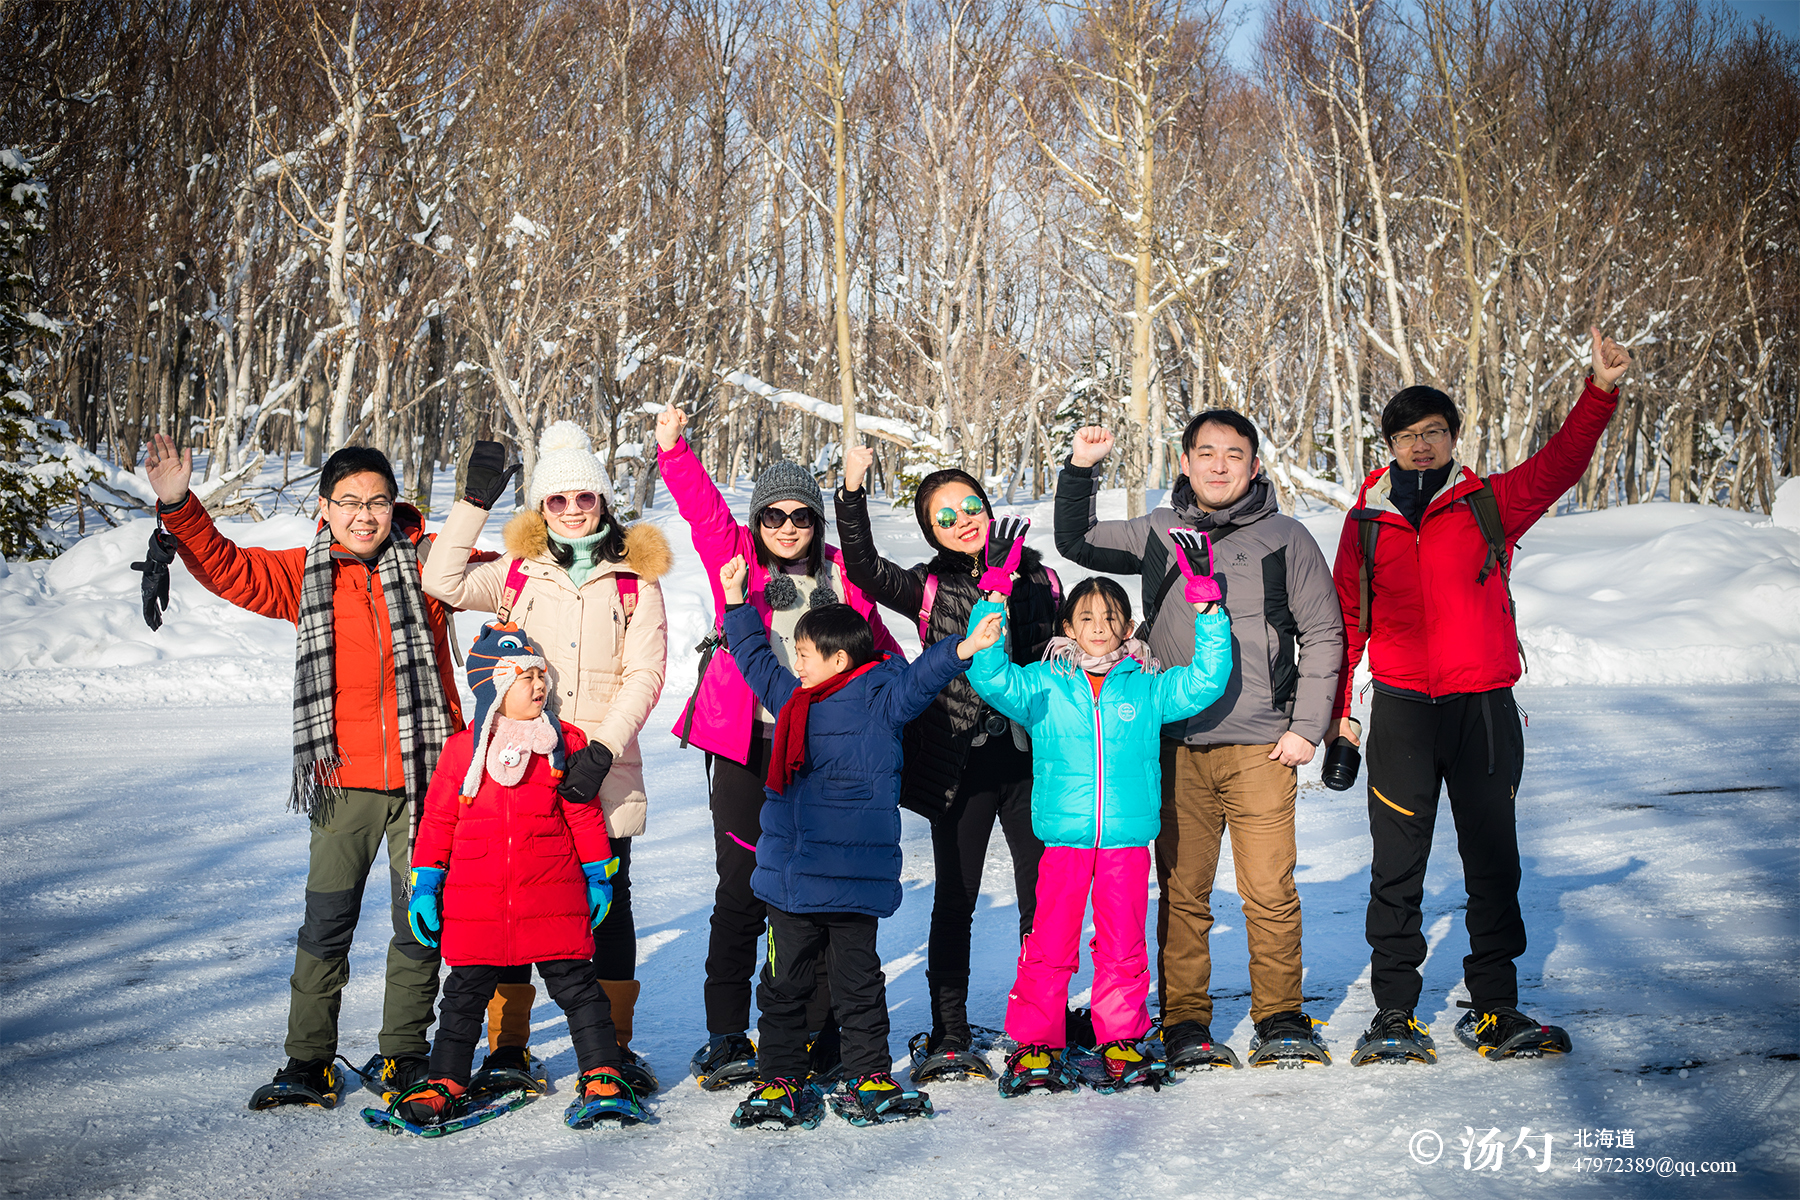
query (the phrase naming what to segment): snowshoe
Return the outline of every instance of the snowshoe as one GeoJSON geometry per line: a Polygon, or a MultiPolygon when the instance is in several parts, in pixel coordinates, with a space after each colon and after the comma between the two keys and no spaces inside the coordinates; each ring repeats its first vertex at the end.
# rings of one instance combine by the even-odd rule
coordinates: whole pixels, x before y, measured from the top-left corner
{"type": "Polygon", "coordinates": [[[1107,1043],[1097,1048],[1070,1047],[1064,1056],[1071,1068],[1080,1074],[1082,1082],[1098,1093],[1108,1095],[1133,1087],[1147,1086],[1156,1091],[1172,1080],[1172,1072],[1166,1063],[1146,1052],[1146,1047],[1135,1041],[1127,1039],[1107,1043]]]}
{"type": "Polygon", "coordinates": [[[1314,1032],[1315,1023],[1304,1012],[1277,1013],[1257,1023],[1247,1063],[1251,1067],[1273,1067],[1290,1069],[1331,1065],[1331,1056],[1314,1032]]]}
{"type": "Polygon", "coordinates": [[[1026,1045],[1018,1048],[1007,1060],[1005,1070],[998,1079],[998,1091],[1003,1098],[1011,1098],[1031,1092],[1055,1093],[1075,1090],[1079,1085],[1079,1077],[1069,1069],[1063,1050],[1040,1045],[1026,1045]]]}
{"type": "Polygon", "coordinates": [[[625,1128],[642,1122],[648,1114],[615,1066],[603,1066],[582,1073],[577,1084],[575,1097],[565,1110],[565,1121],[571,1129],[585,1130],[603,1122],[613,1122],[625,1128]]]}
{"type": "Polygon", "coordinates": [[[936,1115],[927,1093],[901,1087],[888,1072],[878,1072],[863,1077],[830,1094],[828,1100],[833,1111],[856,1127],[896,1122],[915,1117],[931,1118],[936,1115]]]}
{"type": "Polygon", "coordinates": [[[995,1050],[1004,1055],[1009,1055],[1018,1048],[1018,1044],[1002,1031],[978,1025],[970,1025],[969,1030],[971,1048],[978,1052],[995,1050]]]}
{"type": "Polygon", "coordinates": [[[540,1092],[528,1087],[515,1087],[510,1090],[478,1094],[471,1088],[454,1093],[447,1080],[425,1080],[401,1093],[385,1108],[371,1107],[362,1109],[361,1116],[369,1127],[396,1135],[407,1134],[427,1138],[445,1137],[487,1123],[535,1100],[540,1092]]]}
{"type": "Polygon", "coordinates": [[[1459,1002],[1459,1006],[1471,1009],[1456,1024],[1455,1033],[1463,1045],[1489,1059],[1540,1058],[1547,1054],[1561,1054],[1570,1052],[1572,1045],[1568,1035],[1562,1027],[1541,1025],[1512,1007],[1501,1007],[1485,1012],[1476,1010],[1469,1002],[1459,1002]]]}
{"type": "Polygon", "coordinates": [[[1192,1070],[1237,1069],[1243,1065],[1227,1043],[1215,1041],[1208,1025],[1197,1021],[1179,1021],[1162,1029],[1160,1038],[1164,1052],[1164,1060],[1171,1070],[1192,1070]]]}
{"type": "Polygon", "coordinates": [[[660,1082],[645,1060],[629,1049],[620,1047],[621,1060],[617,1072],[636,1096],[648,1096],[660,1090],[660,1082]]]}
{"type": "Polygon", "coordinates": [[[301,1060],[290,1058],[284,1068],[274,1076],[272,1082],[257,1089],[248,1102],[248,1109],[255,1111],[289,1105],[300,1104],[329,1109],[338,1104],[341,1088],[341,1077],[331,1059],[301,1060]]]}
{"type": "Polygon", "coordinates": [[[690,1062],[690,1069],[702,1090],[717,1091],[752,1082],[758,1078],[757,1052],[753,1043],[742,1034],[714,1035],[695,1053],[690,1062]]]}
{"type": "Polygon", "coordinates": [[[1434,1041],[1429,1035],[1429,1027],[1417,1022],[1410,1010],[1383,1009],[1377,1015],[1367,1031],[1360,1037],[1350,1060],[1351,1066],[1361,1066],[1373,1063],[1400,1063],[1415,1062],[1431,1065],[1437,1061],[1434,1041]]]}
{"type": "Polygon", "coordinates": [[[919,1032],[908,1042],[911,1061],[910,1079],[915,1084],[938,1080],[960,1080],[975,1076],[985,1080],[994,1080],[995,1072],[984,1056],[970,1046],[946,1035],[933,1049],[929,1032],[919,1032]]]}
{"type": "Polygon", "coordinates": [[[488,1053],[480,1069],[471,1079],[469,1087],[470,1094],[483,1096],[525,1088],[540,1094],[549,1094],[550,1082],[545,1064],[530,1053],[527,1047],[500,1047],[488,1053]]]}
{"type": "Polygon", "coordinates": [[[749,1096],[738,1105],[730,1119],[733,1129],[763,1128],[815,1128],[823,1117],[825,1105],[820,1090],[808,1082],[785,1079],[776,1079],[765,1082],[753,1082],[749,1096]]]}
{"type": "MultiPolygon", "coordinates": [[[[371,1091],[379,1095],[384,1104],[391,1104],[396,1096],[427,1077],[430,1062],[425,1055],[386,1056],[376,1053],[360,1068],[350,1068],[371,1091]]],[[[351,1065],[344,1059],[346,1067],[351,1065]]]]}

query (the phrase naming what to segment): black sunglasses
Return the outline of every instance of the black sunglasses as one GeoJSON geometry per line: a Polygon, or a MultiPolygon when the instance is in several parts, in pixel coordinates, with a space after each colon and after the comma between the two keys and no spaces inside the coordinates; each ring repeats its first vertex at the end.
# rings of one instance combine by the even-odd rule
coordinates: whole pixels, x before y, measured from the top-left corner
{"type": "Polygon", "coordinates": [[[815,514],[811,509],[806,507],[790,512],[772,507],[762,509],[758,517],[760,525],[765,529],[776,530],[791,520],[796,529],[804,530],[814,528],[815,514]]]}

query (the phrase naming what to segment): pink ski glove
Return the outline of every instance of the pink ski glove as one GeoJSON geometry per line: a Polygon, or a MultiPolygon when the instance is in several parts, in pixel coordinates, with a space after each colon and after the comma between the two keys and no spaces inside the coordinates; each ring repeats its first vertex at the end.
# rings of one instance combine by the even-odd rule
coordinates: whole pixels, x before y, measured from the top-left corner
{"type": "Polygon", "coordinates": [[[1022,557],[1025,535],[1030,523],[1029,518],[1009,516],[990,522],[983,558],[985,568],[978,585],[982,592],[994,592],[1010,597],[1014,576],[1022,557]]]}
{"type": "Polygon", "coordinates": [[[1185,529],[1173,529],[1169,533],[1177,548],[1178,564],[1185,578],[1184,597],[1188,602],[1197,606],[1222,602],[1222,592],[1213,573],[1213,560],[1211,539],[1207,533],[1185,529]]]}

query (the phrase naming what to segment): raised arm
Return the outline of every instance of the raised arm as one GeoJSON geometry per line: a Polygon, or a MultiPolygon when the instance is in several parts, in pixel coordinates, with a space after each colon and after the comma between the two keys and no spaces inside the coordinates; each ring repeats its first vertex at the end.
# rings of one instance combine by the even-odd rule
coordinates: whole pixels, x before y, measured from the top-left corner
{"type": "Polygon", "coordinates": [[[1144,569],[1139,552],[1145,543],[1145,532],[1136,521],[1099,521],[1097,515],[1097,491],[1094,485],[1094,466],[1111,451],[1114,435],[1099,427],[1085,427],[1077,431],[1070,459],[1059,474],[1054,509],[1054,540],[1060,554],[1090,569],[1113,574],[1136,575],[1144,569]]]}
{"type": "Polygon", "coordinates": [[[967,668],[968,661],[959,656],[959,639],[944,638],[927,649],[884,689],[877,702],[876,717],[895,731],[909,723],[925,711],[946,685],[967,668]]]}
{"type": "Polygon", "coordinates": [[[487,519],[488,512],[466,500],[457,500],[421,566],[422,585],[427,594],[457,609],[494,612],[498,609],[509,567],[508,560],[487,554],[476,554],[474,548],[487,519]]]}
{"type": "Polygon", "coordinates": [[[760,703],[772,713],[779,713],[799,684],[798,678],[779,663],[768,643],[766,630],[758,613],[740,599],[727,609],[723,624],[728,649],[743,677],[760,703]]]}
{"type": "Polygon", "coordinates": [[[1564,494],[1580,480],[1590,463],[1606,426],[1618,406],[1619,395],[1614,382],[1629,364],[1629,356],[1609,370],[1605,364],[1614,354],[1623,356],[1625,351],[1595,331],[1594,372],[1568,417],[1543,448],[1509,471],[1489,477],[1508,542],[1515,542],[1564,494]]]}
{"type": "Polygon", "coordinates": [[[736,554],[749,552],[749,530],[735,520],[719,490],[681,433],[687,419],[680,409],[670,405],[658,419],[657,430],[659,471],[682,517],[690,526],[695,547],[709,576],[715,576],[718,568],[736,554]]]}
{"type": "Polygon", "coordinates": [[[1155,677],[1154,694],[1162,724],[1180,721],[1199,714],[1223,695],[1230,677],[1232,661],[1230,619],[1227,613],[1215,610],[1195,616],[1193,657],[1188,664],[1166,670],[1155,677]]]}
{"type": "MultiPolygon", "coordinates": [[[[969,682],[981,699],[1004,715],[1029,727],[1043,716],[1047,700],[1043,686],[1033,677],[1041,668],[1026,668],[1013,663],[1005,652],[1003,643],[997,643],[976,653],[969,667],[969,682]]],[[[989,615],[1004,612],[1003,604],[990,597],[980,601],[970,613],[971,632],[989,615]]]]}
{"type": "Polygon", "coordinates": [[[873,453],[863,446],[852,449],[846,464],[844,485],[837,490],[834,497],[838,537],[848,578],[874,601],[912,620],[916,619],[923,600],[924,582],[922,568],[905,569],[882,557],[875,548],[870,527],[864,482],[867,465],[865,459],[873,453]]]}

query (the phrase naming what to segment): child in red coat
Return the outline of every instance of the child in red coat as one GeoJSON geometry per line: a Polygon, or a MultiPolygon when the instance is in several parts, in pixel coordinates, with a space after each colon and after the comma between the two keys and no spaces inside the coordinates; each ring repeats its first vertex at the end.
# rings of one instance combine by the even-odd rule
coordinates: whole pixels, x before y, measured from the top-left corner
{"type": "Polygon", "coordinates": [[[439,1124],[457,1115],[463,1104],[481,1023],[503,967],[534,964],[568,1019],[580,1072],[576,1101],[616,1097],[632,1117],[643,1114],[617,1071],[620,1057],[609,1005],[592,969],[593,930],[611,905],[611,875],[616,867],[599,807],[587,796],[570,796],[562,764],[587,744],[581,731],[546,714],[545,662],[538,648],[514,624],[488,623],[470,652],[467,675],[477,702],[472,726],[448,738],[432,777],[416,842],[409,918],[415,935],[427,945],[439,945],[451,970],[444,986],[428,1078],[395,1098],[393,1113],[416,1124],[439,1124]]]}

